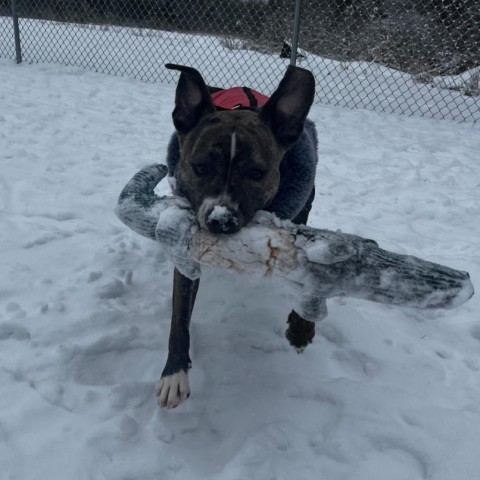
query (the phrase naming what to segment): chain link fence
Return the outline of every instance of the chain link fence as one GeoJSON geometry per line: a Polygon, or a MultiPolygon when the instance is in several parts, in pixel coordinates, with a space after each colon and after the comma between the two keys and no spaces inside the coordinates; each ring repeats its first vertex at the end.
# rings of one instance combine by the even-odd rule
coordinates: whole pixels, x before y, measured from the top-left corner
{"type": "Polygon", "coordinates": [[[209,84],[224,87],[246,85],[268,94],[274,89],[293,57],[299,66],[310,69],[316,77],[318,102],[346,107],[465,121],[479,121],[480,114],[480,0],[302,0],[301,5],[299,50],[292,49],[294,17],[299,0],[109,0],[0,0],[0,57],[14,59],[20,54],[24,62],[60,63],[110,74],[128,76],[151,82],[175,82],[176,75],[162,66],[166,63],[180,63],[198,68],[209,84]],[[14,32],[15,17],[17,13],[19,35],[16,43],[14,32]]]}

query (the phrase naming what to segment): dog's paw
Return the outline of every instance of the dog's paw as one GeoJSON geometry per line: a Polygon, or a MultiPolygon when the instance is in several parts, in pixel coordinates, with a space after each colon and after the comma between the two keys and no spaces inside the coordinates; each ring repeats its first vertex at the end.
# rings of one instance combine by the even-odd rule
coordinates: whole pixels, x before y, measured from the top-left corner
{"type": "Polygon", "coordinates": [[[288,321],[289,326],[285,332],[285,336],[297,353],[302,353],[308,345],[312,342],[315,335],[315,323],[305,320],[294,311],[292,311],[289,316],[288,321]]]}
{"type": "Polygon", "coordinates": [[[285,331],[285,336],[289,342],[289,343],[298,354],[299,354],[303,353],[309,344],[312,343],[312,339],[306,339],[304,338],[300,339],[292,332],[290,328],[285,331]]]}
{"type": "Polygon", "coordinates": [[[165,376],[161,380],[156,390],[157,399],[160,407],[165,407],[169,409],[175,408],[183,401],[190,396],[190,391],[188,378],[188,374],[182,370],[174,374],[165,376]]]}
{"type": "Polygon", "coordinates": [[[307,346],[307,345],[299,347],[296,346],[290,343],[290,344],[295,351],[299,354],[302,354],[305,350],[307,346]]]}

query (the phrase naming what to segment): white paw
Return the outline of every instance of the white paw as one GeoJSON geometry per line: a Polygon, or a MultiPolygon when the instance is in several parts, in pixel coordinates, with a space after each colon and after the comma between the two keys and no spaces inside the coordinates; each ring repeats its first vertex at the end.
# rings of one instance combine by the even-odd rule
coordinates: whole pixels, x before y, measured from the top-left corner
{"type": "Polygon", "coordinates": [[[165,407],[169,409],[176,407],[190,395],[190,391],[188,379],[188,374],[183,371],[178,372],[178,373],[168,376],[162,378],[156,390],[156,394],[158,398],[158,403],[160,407],[165,407]]]}
{"type": "Polygon", "coordinates": [[[305,350],[307,346],[295,347],[297,346],[292,346],[294,349],[298,354],[302,354],[305,350]]]}

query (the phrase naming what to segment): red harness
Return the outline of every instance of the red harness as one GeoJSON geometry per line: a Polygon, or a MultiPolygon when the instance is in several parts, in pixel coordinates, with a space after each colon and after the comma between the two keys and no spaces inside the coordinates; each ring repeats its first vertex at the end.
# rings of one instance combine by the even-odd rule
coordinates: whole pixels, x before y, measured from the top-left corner
{"type": "Polygon", "coordinates": [[[235,87],[219,91],[211,95],[214,104],[217,109],[222,110],[245,109],[256,109],[262,107],[268,100],[270,98],[254,90],[247,87],[235,87]]]}

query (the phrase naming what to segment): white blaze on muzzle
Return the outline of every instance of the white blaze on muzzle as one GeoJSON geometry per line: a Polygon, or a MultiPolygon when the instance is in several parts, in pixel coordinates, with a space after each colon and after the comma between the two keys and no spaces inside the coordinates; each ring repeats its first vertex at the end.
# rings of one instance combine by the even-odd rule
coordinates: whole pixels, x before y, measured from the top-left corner
{"type": "Polygon", "coordinates": [[[237,142],[236,131],[234,130],[231,135],[230,150],[230,154],[228,172],[225,182],[224,188],[222,193],[216,197],[209,197],[203,201],[198,212],[198,219],[201,227],[216,233],[230,233],[239,229],[239,216],[238,203],[232,199],[228,192],[228,183],[230,178],[232,166],[232,162],[235,156],[237,147],[237,142]]]}

